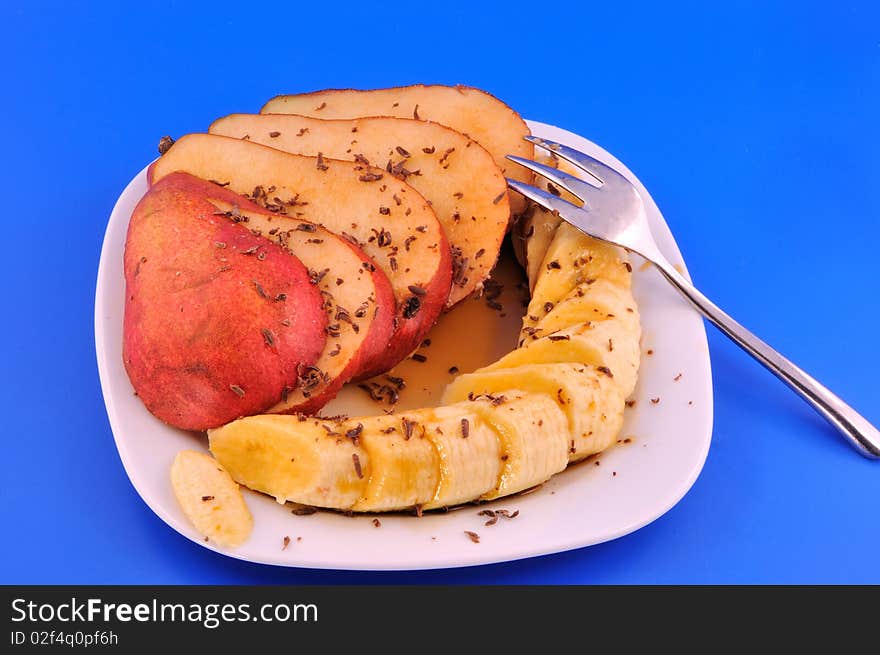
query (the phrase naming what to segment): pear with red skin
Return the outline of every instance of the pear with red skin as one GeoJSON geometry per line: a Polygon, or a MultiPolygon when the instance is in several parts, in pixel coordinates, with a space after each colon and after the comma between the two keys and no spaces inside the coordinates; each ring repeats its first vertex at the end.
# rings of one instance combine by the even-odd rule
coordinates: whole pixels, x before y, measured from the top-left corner
{"type": "Polygon", "coordinates": [[[210,201],[182,187],[173,180],[153,185],[138,204],[130,220],[124,254],[126,289],[123,343],[124,364],[135,390],[149,411],[168,424],[186,430],[204,430],[222,425],[237,418],[262,412],[277,402],[285,389],[294,389],[302,372],[315,363],[326,342],[326,322],[321,296],[301,262],[277,245],[221,215],[210,201]]]}
{"type": "Polygon", "coordinates": [[[291,413],[314,414],[335,397],[345,383],[382,363],[394,329],[395,299],[390,283],[386,276],[361,249],[350,241],[322,227],[287,214],[270,211],[219,185],[178,171],[163,179],[163,183],[169,184],[206,199],[214,205],[219,212],[228,213],[229,219],[245,224],[252,234],[258,234],[282,246],[305,265],[312,281],[321,293],[328,322],[328,338],[321,355],[304,377],[301,385],[267,410],[271,413],[291,413]]]}

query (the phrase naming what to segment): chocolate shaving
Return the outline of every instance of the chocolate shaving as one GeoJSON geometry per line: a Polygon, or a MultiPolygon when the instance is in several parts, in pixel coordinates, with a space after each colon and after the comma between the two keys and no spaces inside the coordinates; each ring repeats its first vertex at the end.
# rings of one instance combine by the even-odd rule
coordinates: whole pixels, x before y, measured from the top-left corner
{"type": "Polygon", "coordinates": [[[356,445],[358,444],[358,438],[362,433],[364,428],[362,423],[358,423],[355,427],[350,429],[346,431],[345,436],[353,440],[356,445]]]}
{"type": "Polygon", "coordinates": [[[411,319],[418,313],[421,307],[421,301],[417,295],[413,295],[406,300],[403,307],[402,314],[403,318],[407,319],[411,319]]]}
{"type": "Polygon", "coordinates": [[[161,138],[158,144],[158,151],[160,155],[164,155],[173,145],[176,141],[171,137],[166,135],[161,138]]]}
{"type": "Polygon", "coordinates": [[[476,532],[470,531],[465,531],[464,534],[474,543],[480,543],[480,537],[476,532]]]}

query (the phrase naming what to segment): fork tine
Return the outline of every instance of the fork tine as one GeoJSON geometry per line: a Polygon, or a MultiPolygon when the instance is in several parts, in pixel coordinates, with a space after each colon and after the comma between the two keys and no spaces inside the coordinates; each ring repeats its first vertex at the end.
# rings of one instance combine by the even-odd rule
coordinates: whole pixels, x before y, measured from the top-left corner
{"type": "Polygon", "coordinates": [[[581,209],[572,203],[539,188],[514,180],[507,178],[507,182],[508,186],[546,209],[563,215],[572,211],[580,211],[581,209]]]}
{"type": "Polygon", "coordinates": [[[559,143],[534,136],[526,135],[524,139],[566,160],[587,172],[602,184],[619,176],[617,172],[598,160],[582,152],[559,143]]]}
{"type": "Polygon", "coordinates": [[[506,158],[540,175],[571,193],[582,201],[584,201],[588,195],[590,190],[595,190],[595,186],[563,171],[557,169],[528,159],[512,155],[507,155],[506,158]]]}

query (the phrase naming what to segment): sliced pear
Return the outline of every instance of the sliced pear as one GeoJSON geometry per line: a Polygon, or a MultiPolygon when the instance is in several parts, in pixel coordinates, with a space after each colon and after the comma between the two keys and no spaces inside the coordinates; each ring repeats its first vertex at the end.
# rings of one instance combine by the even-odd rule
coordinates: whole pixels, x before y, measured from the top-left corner
{"type": "MultiPolygon", "coordinates": [[[[343,120],[326,120],[295,115],[275,114],[234,114],[216,120],[209,129],[210,133],[247,140],[291,153],[314,156],[320,151],[326,157],[370,163],[403,180],[425,197],[440,220],[451,248],[453,263],[453,284],[447,303],[448,308],[481,288],[496,262],[507,227],[510,213],[505,178],[489,153],[477,143],[459,132],[436,123],[402,118],[378,117],[343,120]]],[[[398,212],[396,201],[386,207],[389,212],[398,212]]]]}
{"type": "MultiPolygon", "coordinates": [[[[371,116],[386,116],[431,121],[444,125],[470,136],[490,152],[505,176],[530,184],[533,179],[532,172],[505,159],[508,154],[531,158],[534,150],[533,145],[522,138],[531,133],[525,122],[517,113],[497,98],[481,90],[466,86],[414,85],[413,86],[368,90],[326,90],[303,94],[277,96],[265,104],[260,113],[295,114],[327,119],[347,119],[371,116]]],[[[525,209],[525,199],[517,194],[511,194],[511,209],[516,215],[525,209]]]]}
{"type": "Polygon", "coordinates": [[[386,349],[383,363],[376,370],[362,373],[364,377],[387,370],[409,354],[419,345],[445,305],[451,286],[451,258],[448,243],[434,212],[417,191],[383,171],[329,158],[294,155],[243,140],[208,134],[192,134],[182,137],[149,168],[148,177],[151,185],[179,170],[222,185],[272,210],[317,224],[353,241],[385,272],[393,288],[397,305],[395,332],[386,349]]]}
{"type": "Polygon", "coordinates": [[[268,413],[315,413],[335,396],[343,384],[364,371],[368,371],[382,363],[393,329],[395,306],[393,291],[387,278],[356,245],[325,228],[294,217],[268,211],[215,184],[178,172],[176,176],[187,176],[192,187],[199,190],[214,207],[234,221],[247,225],[251,232],[276,242],[301,260],[320,291],[327,320],[327,339],[320,357],[301,376],[296,388],[287,387],[279,396],[279,402],[268,409],[268,413]],[[339,320],[340,310],[349,314],[350,321],[339,320]],[[333,262],[331,275],[327,262],[333,262]]]}

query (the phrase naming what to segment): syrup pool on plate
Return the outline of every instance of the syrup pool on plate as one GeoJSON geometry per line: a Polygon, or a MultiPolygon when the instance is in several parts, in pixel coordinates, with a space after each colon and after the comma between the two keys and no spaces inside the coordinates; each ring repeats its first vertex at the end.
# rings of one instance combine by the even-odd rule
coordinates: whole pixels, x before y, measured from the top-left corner
{"type": "Polygon", "coordinates": [[[518,337],[528,296],[523,271],[509,250],[505,248],[482,295],[465,299],[440,318],[417,351],[389,372],[366,381],[347,384],[335,399],[322,410],[322,415],[346,414],[350,416],[367,415],[439,405],[446,385],[460,373],[468,373],[495,361],[517,347],[518,337]]]}

